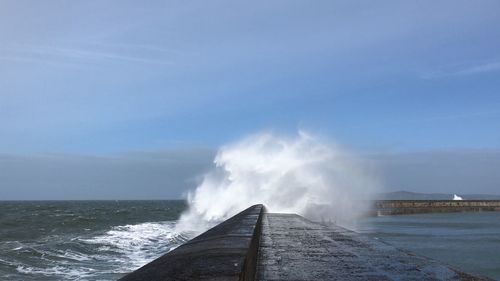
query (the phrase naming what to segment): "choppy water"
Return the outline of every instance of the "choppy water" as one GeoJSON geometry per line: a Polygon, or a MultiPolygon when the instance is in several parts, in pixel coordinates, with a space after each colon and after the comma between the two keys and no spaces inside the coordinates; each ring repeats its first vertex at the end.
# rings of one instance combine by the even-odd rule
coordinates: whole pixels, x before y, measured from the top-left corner
{"type": "Polygon", "coordinates": [[[0,202],[0,280],[114,280],[156,258],[187,240],[184,236],[173,231],[177,219],[186,206],[183,201],[58,201],[48,202],[34,201],[32,202],[0,202]]]}
{"type": "Polygon", "coordinates": [[[357,228],[358,232],[366,233],[401,249],[406,249],[418,254],[442,261],[464,271],[478,274],[500,280],[500,212],[482,212],[478,213],[448,213],[388,216],[368,218],[360,222],[357,228]]]}

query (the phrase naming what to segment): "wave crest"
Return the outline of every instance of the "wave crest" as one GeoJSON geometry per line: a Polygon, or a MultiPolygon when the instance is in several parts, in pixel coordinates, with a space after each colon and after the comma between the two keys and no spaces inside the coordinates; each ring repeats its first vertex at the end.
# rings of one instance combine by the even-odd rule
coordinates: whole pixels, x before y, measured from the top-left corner
{"type": "Polygon", "coordinates": [[[358,159],[334,143],[300,131],[296,137],[288,138],[269,133],[262,133],[245,138],[234,144],[223,146],[215,157],[213,169],[204,176],[202,181],[196,189],[188,194],[189,208],[181,217],[177,227],[179,231],[191,230],[202,231],[222,220],[226,219],[247,207],[254,204],[264,204],[271,212],[297,213],[316,220],[346,221],[358,216],[366,210],[366,204],[359,204],[363,200],[367,200],[378,185],[375,174],[364,161],[358,159]]]}

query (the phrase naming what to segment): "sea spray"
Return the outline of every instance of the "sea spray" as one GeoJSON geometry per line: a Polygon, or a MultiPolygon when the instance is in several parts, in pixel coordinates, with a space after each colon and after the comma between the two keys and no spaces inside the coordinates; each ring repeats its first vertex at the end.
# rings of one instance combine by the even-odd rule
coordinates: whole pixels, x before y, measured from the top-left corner
{"type": "Polygon", "coordinates": [[[284,137],[269,133],[263,133],[250,136],[230,145],[223,146],[216,155],[213,169],[204,175],[200,183],[194,191],[188,193],[187,198],[189,206],[187,211],[183,213],[177,225],[177,230],[200,232],[254,204],[264,204],[270,212],[296,213],[314,220],[345,223],[365,212],[368,207],[366,201],[378,185],[374,175],[368,165],[334,143],[303,132],[298,132],[296,137],[284,137]]]}

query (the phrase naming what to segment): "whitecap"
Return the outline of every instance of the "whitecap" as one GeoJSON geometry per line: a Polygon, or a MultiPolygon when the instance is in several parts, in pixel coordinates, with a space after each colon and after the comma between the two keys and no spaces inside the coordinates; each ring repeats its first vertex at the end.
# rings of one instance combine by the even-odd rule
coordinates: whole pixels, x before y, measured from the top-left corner
{"type": "Polygon", "coordinates": [[[150,222],[132,225],[115,226],[104,234],[88,238],[80,238],[79,240],[84,243],[98,246],[96,249],[104,254],[114,251],[114,254],[104,255],[100,257],[107,260],[112,259],[120,266],[111,272],[118,272],[129,271],[132,269],[138,268],[167,252],[187,240],[185,237],[175,232],[175,222],[168,221],[166,222],[150,222]]]}

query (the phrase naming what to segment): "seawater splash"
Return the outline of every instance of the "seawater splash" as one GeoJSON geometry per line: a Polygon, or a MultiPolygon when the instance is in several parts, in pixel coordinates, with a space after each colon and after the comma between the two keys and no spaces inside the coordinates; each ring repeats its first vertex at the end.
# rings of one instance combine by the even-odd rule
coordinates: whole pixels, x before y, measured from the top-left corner
{"type": "Polygon", "coordinates": [[[454,193],[453,200],[463,200],[463,198],[462,197],[455,194],[454,193]]]}
{"type": "MultiPolygon", "coordinates": [[[[16,278],[21,280],[115,280],[118,276],[140,267],[161,255],[184,243],[189,238],[173,232],[175,222],[171,221],[163,222],[149,222],[131,225],[114,226],[108,231],[102,234],[85,237],[63,238],[59,240],[40,243],[21,244],[10,251],[17,251],[19,256],[26,252],[31,252],[31,256],[37,258],[30,262],[26,259],[24,263],[15,260],[3,262],[0,258],[0,264],[7,263],[22,275],[37,276],[32,279],[16,278]]],[[[50,237],[49,239],[57,239],[57,237],[50,237]]]]}
{"type": "Polygon", "coordinates": [[[310,219],[337,222],[345,222],[358,216],[367,210],[368,206],[363,200],[368,200],[373,191],[378,185],[373,172],[363,162],[333,143],[300,131],[297,136],[292,138],[283,137],[268,133],[253,135],[233,144],[223,146],[218,152],[214,161],[215,166],[210,172],[206,173],[198,187],[187,195],[189,207],[182,215],[177,226],[177,231],[191,231],[200,232],[221,221],[254,204],[264,204],[271,212],[298,213],[310,219]]]}
{"type": "MultiPolygon", "coordinates": [[[[157,257],[159,253],[168,252],[189,239],[179,234],[174,232],[174,222],[166,221],[164,222],[150,222],[132,225],[115,226],[112,229],[101,235],[88,238],[79,238],[77,241],[96,247],[99,253],[104,257],[109,259],[110,256],[116,256],[118,263],[122,264],[121,268],[116,268],[117,272],[126,272],[138,268],[157,257]]],[[[93,259],[98,259],[94,256],[93,259]]]]}

